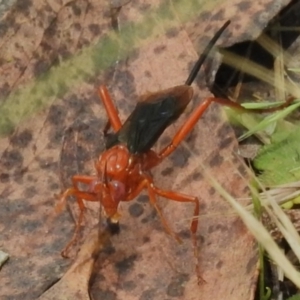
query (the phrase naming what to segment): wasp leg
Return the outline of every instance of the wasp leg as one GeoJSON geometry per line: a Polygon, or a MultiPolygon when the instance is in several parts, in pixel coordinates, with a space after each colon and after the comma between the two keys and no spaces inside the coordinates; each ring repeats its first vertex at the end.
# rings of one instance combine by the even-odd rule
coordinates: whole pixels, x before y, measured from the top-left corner
{"type": "MultiPolygon", "coordinates": [[[[179,202],[190,203],[194,203],[195,207],[194,208],[194,212],[192,221],[190,226],[190,230],[192,235],[192,239],[194,252],[194,256],[196,260],[196,271],[199,285],[201,282],[205,282],[201,275],[199,263],[199,255],[197,238],[196,233],[197,233],[199,216],[200,211],[200,207],[198,198],[177,192],[164,190],[158,188],[152,184],[152,185],[149,186],[149,194],[150,196],[150,191],[151,189],[152,197],[152,203],[156,208],[155,198],[155,194],[163,197],[170,200],[179,202]]],[[[166,225],[163,216],[161,214],[162,221],[166,228],[166,225]]]]}
{"type": "Polygon", "coordinates": [[[112,100],[106,87],[107,86],[101,85],[98,89],[98,94],[103,103],[107,113],[108,117],[108,122],[105,127],[104,132],[106,135],[111,125],[115,132],[119,131],[119,130],[122,126],[122,124],[120,120],[118,112],[112,100]]]}
{"type": "Polygon", "coordinates": [[[191,132],[198,121],[212,102],[215,102],[225,106],[231,107],[239,111],[247,113],[263,113],[272,112],[283,109],[293,102],[294,97],[289,97],[286,102],[279,106],[270,108],[262,109],[247,109],[239,104],[228,99],[210,97],[204,100],[194,111],[187,120],[178,131],[173,138],[170,144],[165,147],[158,155],[159,159],[155,163],[155,165],[159,164],[163,159],[170,155],[187,136],[191,132]]]}
{"type": "Polygon", "coordinates": [[[66,190],[60,197],[59,202],[56,206],[56,211],[60,211],[65,204],[68,196],[72,196],[76,197],[80,212],[72,239],[70,241],[61,252],[61,255],[66,258],[68,257],[67,253],[68,253],[70,248],[77,240],[79,231],[83,220],[85,208],[83,200],[90,201],[99,201],[98,196],[90,192],[84,192],[79,190],[78,185],[79,183],[83,183],[89,185],[94,181],[96,177],[92,176],[86,176],[76,175],[72,177],[73,187],[66,190]]]}

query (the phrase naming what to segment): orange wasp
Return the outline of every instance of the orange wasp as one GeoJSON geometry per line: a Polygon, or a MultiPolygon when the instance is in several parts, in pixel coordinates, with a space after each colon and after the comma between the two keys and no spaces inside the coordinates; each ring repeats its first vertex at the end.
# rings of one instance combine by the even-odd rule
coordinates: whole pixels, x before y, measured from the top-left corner
{"type": "Polygon", "coordinates": [[[97,175],[92,176],[76,175],[72,177],[73,186],[65,191],[60,197],[59,208],[64,205],[68,196],[75,196],[80,210],[79,217],[73,237],[62,252],[65,257],[70,247],[75,241],[83,219],[85,208],[84,201],[100,202],[106,214],[109,226],[118,232],[119,219],[118,206],[121,201],[130,201],[136,198],[145,188],[148,192],[150,201],[158,213],[167,232],[179,242],[179,238],[170,228],[157,204],[157,195],[173,201],[191,203],[195,206],[190,228],[193,238],[194,248],[197,252],[196,241],[199,213],[199,201],[197,197],[169,190],[164,190],[156,186],[149,171],[159,164],[174,151],[192,130],[197,122],[212,102],[216,102],[245,111],[240,105],[227,99],[215,98],[207,98],[196,108],[175,135],[170,143],[157,154],[151,149],[166,128],[178,119],[192,99],[194,90],[191,86],[208,54],[230,22],[228,20],[218,31],[198,59],[184,84],[160,91],[142,96],[133,111],[124,124],[121,123],[117,110],[105,86],[100,86],[98,92],[108,115],[108,122],[104,132],[111,126],[115,133],[107,138],[106,151],[101,154],[95,165],[97,175]],[[87,186],[86,190],[81,190],[77,185],[82,184],[87,186]]]}
{"type": "Polygon", "coordinates": [[[135,108],[122,126],[117,110],[105,86],[100,86],[98,90],[99,95],[105,107],[108,117],[108,122],[105,133],[111,125],[115,133],[108,137],[106,146],[107,150],[99,156],[98,160],[95,164],[97,176],[76,175],[72,177],[73,186],[65,191],[60,197],[58,208],[64,205],[68,196],[75,196],[80,210],[79,217],[73,237],[61,253],[65,258],[70,247],[76,240],[83,218],[85,207],[83,200],[88,201],[100,202],[106,214],[109,226],[114,231],[118,231],[119,217],[118,208],[120,201],[130,201],[137,197],[144,188],[148,191],[150,201],[158,213],[167,232],[180,242],[179,238],[169,227],[157,203],[157,195],[174,201],[194,203],[195,209],[190,229],[193,235],[193,239],[196,243],[196,233],[198,225],[199,209],[199,201],[197,197],[187,195],[177,192],[161,189],[155,185],[149,171],[157,165],[174,151],[181,142],[190,132],[212,101],[219,101],[214,98],[210,98],[201,103],[175,135],[170,144],[157,153],[151,149],[166,128],[179,118],[193,97],[193,89],[191,85],[198,73],[209,52],[230,22],[228,21],[217,32],[197,61],[184,85],[180,85],[175,87],[142,96],[135,108]],[[79,190],[78,183],[87,185],[86,191],[79,190]]]}

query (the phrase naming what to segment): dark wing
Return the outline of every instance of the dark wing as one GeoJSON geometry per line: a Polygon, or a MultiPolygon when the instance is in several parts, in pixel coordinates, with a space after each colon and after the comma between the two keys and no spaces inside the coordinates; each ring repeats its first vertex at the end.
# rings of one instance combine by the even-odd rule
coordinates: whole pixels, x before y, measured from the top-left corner
{"type": "Polygon", "coordinates": [[[107,148],[110,148],[115,145],[120,144],[125,144],[128,148],[130,152],[136,154],[145,152],[151,149],[161,135],[168,126],[178,119],[192,98],[193,92],[192,88],[186,85],[182,85],[142,97],[131,114],[118,132],[109,137],[107,144],[107,148]]]}

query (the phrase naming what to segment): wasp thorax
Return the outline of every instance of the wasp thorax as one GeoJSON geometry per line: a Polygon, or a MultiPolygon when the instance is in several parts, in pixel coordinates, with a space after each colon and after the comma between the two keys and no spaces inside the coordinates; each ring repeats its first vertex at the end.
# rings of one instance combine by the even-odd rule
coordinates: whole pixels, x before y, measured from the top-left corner
{"type": "Polygon", "coordinates": [[[121,145],[117,145],[105,152],[100,158],[98,165],[101,169],[98,171],[102,170],[110,177],[114,178],[118,178],[118,175],[121,175],[127,169],[129,161],[130,155],[129,151],[128,150],[125,146],[121,145]]]}

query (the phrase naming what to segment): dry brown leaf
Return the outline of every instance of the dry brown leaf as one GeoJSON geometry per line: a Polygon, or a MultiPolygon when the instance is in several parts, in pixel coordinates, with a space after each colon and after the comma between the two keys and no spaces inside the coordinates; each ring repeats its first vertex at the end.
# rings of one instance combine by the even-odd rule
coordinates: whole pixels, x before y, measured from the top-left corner
{"type": "Polygon", "coordinates": [[[90,44],[98,38],[100,33],[105,34],[109,28],[109,18],[105,18],[104,15],[109,6],[101,1],[67,0],[56,1],[54,0],[47,1],[43,0],[39,1],[28,1],[19,1],[7,15],[2,24],[0,50],[1,64],[2,66],[0,70],[1,96],[7,96],[13,89],[17,88],[23,83],[29,80],[45,73],[52,66],[59,63],[60,60],[65,59],[80,49],[86,44],[90,44]]]}
{"type": "MultiPolygon", "coordinates": [[[[255,243],[239,219],[231,214],[231,209],[218,195],[201,174],[200,162],[204,163],[218,181],[237,198],[248,194],[245,166],[235,155],[237,144],[230,126],[221,119],[219,105],[212,105],[183,146],[152,172],[158,186],[199,196],[202,208],[199,228],[200,260],[203,276],[207,283],[199,287],[196,282],[195,263],[191,241],[187,234],[192,211],[192,206],[160,200],[164,212],[171,225],[184,238],[184,245],[179,245],[165,233],[159,219],[143,196],[128,204],[122,204],[121,234],[112,239],[114,250],[108,253],[102,253],[90,290],[95,299],[207,299],[212,297],[218,299],[252,299],[254,283],[256,279],[255,268],[257,259],[255,243]]],[[[86,162],[91,163],[90,148],[96,148],[95,152],[103,150],[103,141],[100,133],[105,124],[106,116],[96,96],[93,75],[88,69],[90,76],[76,85],[65,84],[73,89],[59,95],[45,93],[49,108],[26,116],[11,137],[2,139],[0,147],[1,154],[0,249],[5,250],[11,258],[1,271],[1,298],[26,299],[36,299],[54,282],[64,275],[70,261],[60,258],[60,252],[73,233],[74,223],[67,211],[58,216],[54,214],[55,194],[60,193],[60,184],[78,169],[85,169],[86,162]],[[75,153],[67,149],[78,149],[66,143],[60,165],[58,164],[62,143],[67,127],[74,142],[79,141],[88,148],[75,153]],[[81,135],[82,127],[87,131],[81,135]]],[[[227,5],[211,1],[203,2],[203,8],[188,19],[183,17],[179,8],[180,1],[163,3],[158,1],[132,1],[121,9],[120,24],[136,24],[148,17],[154,29],[147,36],[140,35],[128,41],[128,46],[135,49],[115,66],[101,71],[99,81],[107,83],[123,119],[130,113],[140,94],[180,84],[185,81],[190,67],[213,34],[229,17],[234,22],[219,42],[232,43],[243,36],[245,28],[252,28],[253,18],[242,18],[250,12],[262,21],[255,25],[260,30],[267,21],[266,8],[270,16],[280,10],[280,6],[270,6],[273,1],[263,1],[259,7],[248,1],[227,5]],[[163,9],[171,9],[174,18],[164,18],[163,9]],[[149,10],[161,12],[151,16],[149,10]]],[[[2,64],[0,69],[1,95],[10,95],[22,85],[27,86],[31,81],[54,64],[65,58],[108,34],[110,26],[109,9],[106,1],[68,1],[27,1],[27,7],[16,6],[6,17],[6,27],[1,26],[2,42],[0,49],[2,64]]],[[[195,87],[194,105],[209,95],[207,91],[195,87]]],[[[164,136],[165,141],[172,136],[178,127],[170,128],[164,136]]],[[[80,67],[84,73],[89,64],[84,60],[80,67]]],[[[87,214],[87,221],[98,222],[92,214],[87,214]]],[[[71,71],[67,79],[77,77],[71,71]]],[[[99,54],[111,59],[108,52],[99,54]]],[[[185,121],[186,113],[178,123],[185,121]]]]}
{"type": "Polygon", "coordinates": [[[110,235],[107,231],[103,231],[99,236],[98,227],[93,229],[86,238],[84,243],[81,248],[77,256],[76,260],[62,278],[43,294],[39,299],[42,300],[69,300],[77,299],[80,300],[89,300],[89,281],[92,274],[93,269],[96,258],[97,259],[99,252],[108,244],[110,235]]]}

